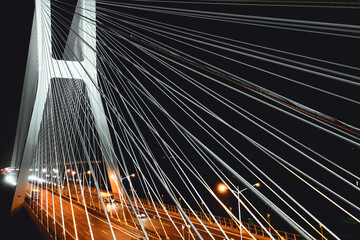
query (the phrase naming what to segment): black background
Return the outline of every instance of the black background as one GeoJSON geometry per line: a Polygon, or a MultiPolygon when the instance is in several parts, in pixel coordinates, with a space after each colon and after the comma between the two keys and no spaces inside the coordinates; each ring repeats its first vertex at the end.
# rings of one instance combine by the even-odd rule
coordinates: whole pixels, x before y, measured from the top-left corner
{"type": "MultiPolygon", "coordinates": [[[[0,169],[10,165],[12,151],[16,128],[18,111],[20,106],[21,94],[23,82],[32,21],[34,5],[32,0],[25,0],[23,1],[3,1],[1,4],[1,69],[1,79],[2,81],[0,99],[1,110],[0,135],[0,169]]],[[[0,209],[0,239],[22,239],[25,237],[32,239],[41,239],[41,237],[27,215],[22,211],[14,217],[10,218],[9,213],[12,196],[12,189],[4,184],[1,177],[0,189],[1,188],[0,198],[1,202],[0,209]]],[[[354,46],[344,46],[335,42],[329,43],[324,39],[323,45],[318,38],[319,42],[315,45],[324,47],[323,55],[340,56],[340,54],[330,53],[326,51],[333,44],[335,52],[352,51],[348,59],[332,59],[332,60],[351,64],[359,60],[354,58],[358,50],[351,48],[354,46]]],[[[357,152],[352,154],[358,156],[358,151],[353,149],[348,145],[343,145],[337,150],[339,155],[350,150],[357,152]]],[[[306,55],[315,49],[300,49],[300,44],[298,49],[294,49],[306,55]]],[[[311,41],[313,39],[308,39],[301,37],[298,42],[311,41]]],[[[351,16],[344,16],[345,21],[350,21],[351,16]]],[[[310,146],[318,144],[313,142],[306,143],[310,146]]],[[[276,37],[271,39],[276,42],[276,37]]],[[[336,19],[342,19],[338,15],[336,19]]],[[[351,115],[346,117],[351,119],[351,115]]],[[[325,146],[319,146],[321,149],[325,146]]]]}
{"type": "MultiPolygon", "coordinates": [[[[4,1],[1,5],[1,61],[2,83],[0,97],[1,114],[0,127],[0,169],[10,165],[13,146],[16,129],[17,117],[19,110],[28,49],[31,29],[34,5],[34,1],[4,1]]],[[[15,217],[10,217],[10,209],[13,193],[13,189],[9,185],[5,185],[3,176],[0,176],[0,239],[42,239],[42,237],[26,212],[22,209],[15,217]]]]}

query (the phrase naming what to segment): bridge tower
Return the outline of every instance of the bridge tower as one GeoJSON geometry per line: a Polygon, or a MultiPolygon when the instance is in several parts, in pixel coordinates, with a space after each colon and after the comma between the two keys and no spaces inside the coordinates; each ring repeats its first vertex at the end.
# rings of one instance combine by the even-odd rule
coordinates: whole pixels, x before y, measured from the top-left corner
{"type": "Polygon", "coordinates": [[[16,187],[11,210],[12,214],[22,207],[25,197],[25,192],[28,180],[32,158],[34,157],[35,150],[39,135],[39,131],[50,86],[52,80],[59,81],[66,79],[82,80],[85,84],[89,102],[97,133],[99,137],[109,179],[114,196],[118,195],[120,190],[120,184],[118,178],[109,176],[119,176],[119,170],[117,166],[111,138],[100,94],[98,90],[98,85],[96,65],[96,0],[78,0],[64,52],[62,59],[56,59],[52,57],[51,16],[51,7],[50,0],[35,0],[35,8],[29,49],[17,129],[12,159],[12,167],[19,168],[16,183],[16,187]]]}

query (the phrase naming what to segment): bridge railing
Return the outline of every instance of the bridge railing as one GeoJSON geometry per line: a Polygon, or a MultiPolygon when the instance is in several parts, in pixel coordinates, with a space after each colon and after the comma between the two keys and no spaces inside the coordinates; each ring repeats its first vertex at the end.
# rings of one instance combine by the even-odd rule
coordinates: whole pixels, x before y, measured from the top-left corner
{"type": "MultiPolygon", "coordinates": [[[[226,227],[235,230],[239,231],[239,225],[232,219],[213,215],[213,218],[210,214],[185,208],[182,208],[187,216],[193,218],[198,218],[208,223],[212,224],[216,224],[215,219],[221,227],[226,227]]],[[[278,240],[303,240],[304,238],[300,235],[279,230],[275,230],[270,228],[269,231],[274,238],[278,240]]],[[[242,222],[243,225],[249,232],[258,236],[269,237],[268,235],[261,226],[245,222],[242,222]]],[[[158,210],[164,210],[163,207],[169,212],[176,213],[180,213],[176,206],[164,203],[155,202],[154,204],[158,210]]],[[[143,205],[149,206],[153,206],[148,199],[137,198],[137,202],[140,200],[143,205]]]]}
{"type": "MultiPolygon", "coordinates": [[[[208,224],[216,224],[215,220],[223,227],[231,229],[235,231],[239,231],[239,227],[237,223],[232,219],[219,216],[213,215],[213,218],[210,214],[185,208],[183,208],[186,215],[191,218],[198,218],[204,222],[208,224]]],[[[136,200],[131,196],[133,202],[137,201],[141,201],[141,203],[145,206],[153,207],[153,203],[158,211],[164,211],[164,208],[170,213],[180,214],[178,209],[176,206],[164,203],[156,202],[152,203],[147,199],[140,198],[136,198],[136,200]]],[[[304,240],[304,238],[300,235],[279,230],[275,230],[271,228],[267,229],[275,239],[280,240],[304,240]]],[[[251,233],[255,235],[265,237],[269,237],[268,235],[261,226],[245,222],[242,222],[242,225],[251,233]]],[[[104,211],[100,206],[92,206],[96,210],[101,212],[104,211]]]]}

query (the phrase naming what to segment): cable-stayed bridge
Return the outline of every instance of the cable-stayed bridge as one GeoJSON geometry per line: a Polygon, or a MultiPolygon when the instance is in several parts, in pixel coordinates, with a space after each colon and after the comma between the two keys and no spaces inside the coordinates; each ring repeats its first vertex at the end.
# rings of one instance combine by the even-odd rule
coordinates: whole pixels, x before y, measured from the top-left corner
{"type": "Polygon", "coordinates": [[[355,113],[360,109],[358,92],[360,81],[358,63],[349,59],[360,36],[360,25],[343,18],[335,18],[334,13],[356,14],[360,7],[357,3],[341,3],[206,1],[110,1],[80,0],[76,1],[36,0],[22,99],[11,168],[7,179],[16,186],[12,208],[13,213],[23,206],[48,239],[342,239],[341,232],[336,227],[340,218],[355,225],[360,223],[359,204],[359,170],[353,167],[359,156],[360,136],[359,122],[355,113]]]}

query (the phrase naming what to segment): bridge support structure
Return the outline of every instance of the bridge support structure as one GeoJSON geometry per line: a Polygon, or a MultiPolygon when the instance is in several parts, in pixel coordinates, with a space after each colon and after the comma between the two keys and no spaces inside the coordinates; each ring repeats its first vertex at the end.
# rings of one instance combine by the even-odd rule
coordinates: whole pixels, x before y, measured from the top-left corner
{"type": "Polygon", "coordinates": [[[118,177],[110,177],[120,175],[117,163],[100,93],[98,89],[97,71],[96,66],[97,62],[96,57],[96,0],[78,0],[62,59],[55,59],[52,53],[51,8],[50,0],[35,0],[35,8],[29,49],[17,129],[12,159],[12,167],[19,169],[16,182],[16,187],[11,210],[12,215],[23,206],[25,198],[25,192],[28,180],[32,160],[34,156],[48,93],[51,87],[51,81],[61,81],[65,79],[82,80],[85,85],[96,130],[99,137],[103,156],[105,162],[110,183],[114,196],[119,194],[122,190],[118,177]]]}

